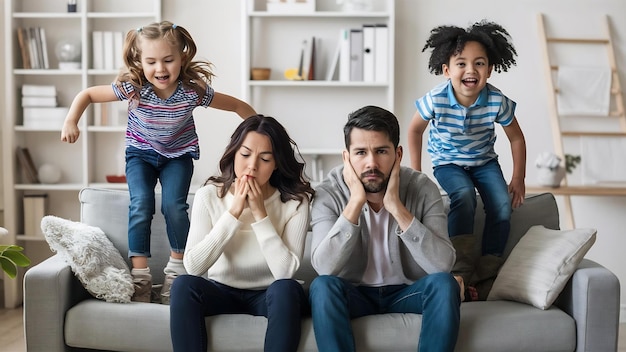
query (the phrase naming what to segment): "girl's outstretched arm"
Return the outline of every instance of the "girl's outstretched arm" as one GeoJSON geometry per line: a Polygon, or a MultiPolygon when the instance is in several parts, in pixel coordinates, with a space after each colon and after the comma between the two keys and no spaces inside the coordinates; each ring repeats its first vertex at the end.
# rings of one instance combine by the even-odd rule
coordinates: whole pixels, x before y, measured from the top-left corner
{"type": "Polygon", "coordinates": [[[71,105],[63,125],[61,135],[61,141],[71,143],[77,142],[80,132],[78,127],[78,123],[82,115],[90,103],[99,103],[117,101],[118,99],[110,85],[102,85],[87,88],[78,93],[71,105]]]}
{"type": "Polygon", "coordinates": [[[513,162],[513,169],[512,178],[509,187],[509,191],[512,197],[512,206],[515,208],[523,204],[525,195],[525,182],[526,156],[526,149],[525,138],[516,118],[515,117],[510,125],[503,128],[510,142],[513,162]]]}
{"type": "Polygon", "coordinates": [[[428,126],[428,121],[424,120],[421,116],[419,112],[416,112],[413,117],[410,123],[408,133],[409,149],[411,165],[412,168],[418,171],[422,171],[422,149],[423,135],[428,126]]]}
{"type": "Polygon", "coordinates": [[[238,114],[241,118],[245,119],[249,117],[257,114],[255,110],[247,103],[232,96],[216,92],[214,92],[214,96],[209,106],[221,110],[232,111],[238,114]]]}

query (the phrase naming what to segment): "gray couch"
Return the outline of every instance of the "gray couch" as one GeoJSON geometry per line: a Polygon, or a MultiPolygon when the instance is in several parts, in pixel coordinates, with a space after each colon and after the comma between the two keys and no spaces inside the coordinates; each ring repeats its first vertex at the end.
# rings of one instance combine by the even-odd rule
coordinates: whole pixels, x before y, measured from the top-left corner
{"type": "MultiPolygon", "coordinates": [[[[609,270],[590,260],[583,261],[553,307],[544,311],[525,304],[508,301],[466,302],[461,306],[461,326],[456,351],[506,352],[519,351],[591,351],[595,352],[616,351],[618,334],[619,294],[619,281],[609,270]]],[[[134,302],[127,304],[108,303],[93,298],[85,291],[66,263],[56,255],[27,270],[24,281],[24,320],[27,351],[58,351],[97,350],[126,351],[170,351],[169,306],[134,302]]],[[[352,320],[358,351],[416,351],[422,315],[410,314],[382,314],[352,320]]],[[[125,258],[127,251],[127,212],[129,201],[128,192],[119,190],[84,189],[80,194],[82,222],[102,228],[125,258]]],[[[207,328],[210,351],[262,351],[266,318],[244,315],[223,315],[207,318],[207,328]]],[[[506,256],[530,226],[540,224],[553,229],[558,228],[558,209],[554,198],[550,193],[528,197],[524,205],[513,212],[512,229],[506,256]]],[[[169,253],[163,217],[157,213],[153,222],[153,256],[150,263],[155,282],[162,280],[162,270],[169,253]]],[[[303,322],[300,351],[317,351],[310,317],[303,322]]],[[[297,278],[310,283],[315,274],[308,260],[309,246],[297,278]]],[[[478,212],[476,227],[482,228],[482,212],[478,212]]]]}

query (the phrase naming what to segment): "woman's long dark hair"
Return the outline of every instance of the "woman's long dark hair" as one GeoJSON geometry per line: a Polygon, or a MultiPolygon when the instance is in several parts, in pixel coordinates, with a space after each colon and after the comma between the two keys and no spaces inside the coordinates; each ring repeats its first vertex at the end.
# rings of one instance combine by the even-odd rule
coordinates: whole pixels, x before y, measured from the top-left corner
{"type": "Polygon", "coordinates": [[[305,163],[296,159],[303,159],[295,142],[291,139],[286,130],[275,118],[258,114],[245,119],[236,129],[232,135],[219,164],[220,176],[212,176],[207,179],[205,185],[210,183],[220,186],[219,196],[224,198],[236,177],[234,167],[235,156],[249,132],[255,132],[267,136],[271,141],[273,155],[276,162],[276,167],[269,179],[269,184],[280,191],[282,201],[295,200],[303,201],[304,196],[311,200],[315,192],[304,173],[305,163]]]}

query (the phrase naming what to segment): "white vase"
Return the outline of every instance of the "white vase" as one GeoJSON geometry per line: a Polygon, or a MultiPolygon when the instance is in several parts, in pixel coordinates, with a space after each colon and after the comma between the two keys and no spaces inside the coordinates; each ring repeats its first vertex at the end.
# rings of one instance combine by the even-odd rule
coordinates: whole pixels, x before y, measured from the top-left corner
{"type": "Polygon", "coordinates": [[[559,187],[566,173],[566,168],[559,166],[555,169],[539,167],[536,169],[538,170],[537,177],[537,181],[540,186],[555,187],[553,188],[559,187]]]}

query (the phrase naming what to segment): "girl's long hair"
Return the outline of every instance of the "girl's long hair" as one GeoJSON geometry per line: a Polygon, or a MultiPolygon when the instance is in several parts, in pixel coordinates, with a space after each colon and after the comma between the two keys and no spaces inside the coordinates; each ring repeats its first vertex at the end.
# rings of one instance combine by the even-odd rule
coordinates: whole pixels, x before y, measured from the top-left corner
{"type": "Polygon", "coordinates": [[[165,39],[170,45],[179,47],[182,59],[182,67],[178,78],[186,88],[194,89],[201,98],[204,95],[207,87],[211,82],[214,76],[211,63],[203,60],[193,61],[197,51],[196,44],[187,30],[179,25],[175,25],[168,21],[150,23],[149,25],[128,31],[125,41],[123,51],[123,56],[125,67],[119,74],[117,78],[117,82],[130,82],[137,90],[141,90],[147,81],[141,65],[141,54],[140,39],[146,39],[150,40],[165,39]]]}

